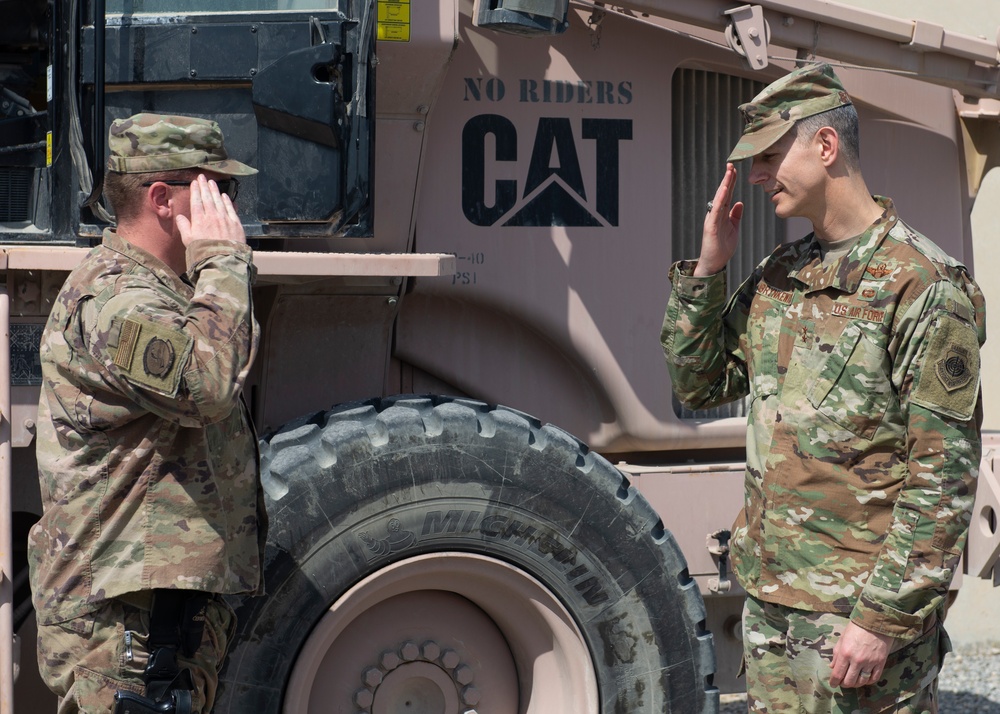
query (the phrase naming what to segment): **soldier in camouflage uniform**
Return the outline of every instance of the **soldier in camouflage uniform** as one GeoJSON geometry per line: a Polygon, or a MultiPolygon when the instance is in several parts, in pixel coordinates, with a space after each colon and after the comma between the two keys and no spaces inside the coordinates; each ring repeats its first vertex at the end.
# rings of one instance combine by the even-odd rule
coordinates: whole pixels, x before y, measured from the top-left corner
{"type": "Polygon", "coordinates": [[[106,190],[117,212],[117,224],[69,276],[51,311],[40,348],[43,377],[38,419],[37,458],[45,513],[30,535],[31,582],[39,626],[39,665],[44,680],[61,698],[59,712],[111,712],[116,690],[143,695],[151,610],[162,592],[207,604],[189,619],[196,634],[178,663],[193,674],[193,712],[211,710],[220,668],[236,621],[222,594],[262,592],[262,557],[266,526],[255,437],[241,391],[257,349],[259,329],[253,315],[250,290],[255,274],[250,250],[230,196],[234,177],[257,171],[227,157],[218,123],[195,118],[141,114],[112,123],[106,190]]]}
{"type": "Polygon", "coordinates": [[[793,70],[742,107],[747,126],[729,161],[753,158],[750,181],[765,188],[779,216],[809,218],[815,231],[801,240],[778,247],[727,301],[724,267],[735,251],[743,204],[730,205],[736,174],[731,162],[706,216],[700,259],[676,263],[670,270],[672,287],[661,338],[676,394],[691,409],[708,408],[749,395],[745,507],[733,527],[731,549],[736,574],[747,593],[743,632],[750,712],[936,713],[936,677],[948,640],[942,628],[943,605],[968,532],[981,452],[980,347],[985,338],[984,298],[965,268],[900,220],[890,199],[871,196],[858,168],[856,113],[838,78],[827,64],[793,70]]]}

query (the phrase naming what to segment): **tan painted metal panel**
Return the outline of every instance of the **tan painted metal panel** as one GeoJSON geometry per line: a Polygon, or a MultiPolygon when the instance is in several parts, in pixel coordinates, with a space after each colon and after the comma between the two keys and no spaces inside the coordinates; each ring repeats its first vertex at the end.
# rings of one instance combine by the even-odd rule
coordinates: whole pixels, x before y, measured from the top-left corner
{"type": "MultiPolygon", "coordinates": [[[[776,65],[759,74],[738,66],[732,50],[608,11],[597,30],[574,13],[568,32],[542,44],[462,25],[463,42],[457,50],[429,131],[424,182],[419,202],[417,235],[420,249],[458,255],[458,273],[451,279],[418,282],[402,301],[394,356],[462,392],[515,407],[559,426],[604,452],[739,447],[745,443],[745,419],[703,421],[675,417],[666,365],[657,338],[669,289],[666,272],[672,260],[697,256],[672,254],[670,235],[674,181],[706,181],[723,167],[672,175],[672,84],[677,67],[695,67],[769,82],[786,70],[776,65]],[[552,190],[600,223],[599,194],[609,186],[618,190],[616,219],[596,225],[508,225],[508,220],[533,205],[541,190],[552,190]],[[625,121],[632,136],[619,142],[614,172],[598,165],[595,140],[585,137],[584,121],[625,121]],[[508,154],[498,155],[495,135],[475,147],[458,139],[484,122],[484,117],[505,130],[508,154]],[[469,217],[463,210],[464,176],[482,176],[483,205],[493,213],[469,217]],[[564,122],[563,141],[553,159],[542,122],[564,122]],[[565,188],[563,162],[573,166],[580,188],[565,188]],[[511,187],[511,205],[496,211],[498,187],[511,187]],[[552,183],[532,184],[532,167],[540,168],[552,183]]],[[[964,241],[966,209],[953,96],[947,89],[875,72],[845,70],[841,73],[862,114],[862,163],[872,191],[892,197],[905,220],[961,260],[972,256],[964,241]]],[[[804,236],[810,227],[789,221],[788,239],[804,236]]],[[[742,183],[740,195],[756,190],[742,183]]]]}
{"type": "Polygon", "coordinates": [[[255,252],[254,261],[262,275],[333,276],[441,276],[455,271],[455,258],[449,255],[437,254],[360,254],[255,252]]]}
{"type": "MultiPolygon", "coordinates": [[[[971,36],[941,28],[939,41],[926,39],[939,35],[928,22],[899,17],[827,0],[760,0],[754,4],[761,7],[770,32],[770,44],[796,51],[807,57],[820,57],[870,68],[878,68],[919,76],[923,81],[950,87],[972,96],[998,96],[1000,79],[997,40],[997,23],[993,23],[988,37],[971,36]]],[[[658,17],[723,32],[728,23],[727,11],[740,5],[729,0],[701,0],[697,2],[683,2],[676,0],[629,0],[621,4],[626,8],[658,17]]]]}
{"type": "Polygon", "coordinates": [[[840,4],[852,6],[896,17],[917,19],[937,24],[949,31],[985,40],[995,40],[997,28],[1000,24],[1000,4],[995,0],[962,0],[958,3],[939,0],[837,0],[840,4]]]}
{"type": "MultiPolygon", "coordinates": [[[[302,276],[315,277],[338,276],[439,276],[453,273],[455,269],[455,256],[439,254],[301,253],[256,251],[253,257],[261,276],[302,276]]],[[[73,270],[88,252],[89,248],[61,247],[31,247],[6,248],[0,251],[0,269],[23,270],[73,270]]]]}
{"type": "MultiPolygon", "coordinates": [[[[707,547],[707,536],[720,530],[729,530],[743,506],[743,487],[745,468],[744,463],[690,465],[670,467],[642,467],[620,463],[616,466],[627,475],[635,487],[649,501],[678,542],[685,556],[691,576],[696,578],[703,593],[708,594],[707,581],[718,578],[719,570],[717,559],[710,554],[707,547]]],[[[731,566],[727,566],[731,587],[738,593],[741,589],[732,576],[731,566]]]]}
{"type": "Polygon", "coordinates": [[[981,465],[975,505],[970,526],[968,541],[965,556],[965,572],[975,577],[988,578],[992,577],[995,583],[1000,584],[1000,569],[996,569],[997,562],[1000,557],[1000,530],[997,525],[1000,514],[1000,479],[995,469],[1000,463],[1000,434],[984,434],[984,457],[981,465]]]}

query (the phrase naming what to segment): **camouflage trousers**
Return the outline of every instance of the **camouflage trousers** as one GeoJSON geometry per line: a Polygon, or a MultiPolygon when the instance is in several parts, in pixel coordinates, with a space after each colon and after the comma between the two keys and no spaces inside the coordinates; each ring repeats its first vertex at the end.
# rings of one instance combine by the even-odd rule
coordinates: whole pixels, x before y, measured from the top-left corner
{"type": "Polygon", "coordinates": [[[938,714],[937,677],[943,654],[950,649],[948,637],[934,616],[921,636],[909,641],[899,641],[889,655],[881,679],[869,686],[857,688],[832,688],[829,683],[834,646],[850,619],[842,614],[804,611],[764,602],[748,595],[743,614],[744,653],[748,691],[748,711],[755,714],[938,714]]]}
{"type": "MultiPolygon", "coordinates": [[[[114,708],[113,696],[116,690],[124,690],[143,695],[145,687],[143,675],[150,654],[146,645],[149,633],[150,593],[136,593],[121,599],[108,600],[100,609],[86,617],[54,625],[39,626],[38,643],[38,661],[40,674],[48,687],[60,697],[58,714],[110,714],[114,708]]],[[[205,623],[201,646],[190,658],[178,653],[178,665],[191,671],[195,687],[192,711],[198,714],[209,714],[214,703],[218,684],[218,674],[235,631],[236,619],[230,606],[218,597],[208,601],[204,611],[205,623]]]]}

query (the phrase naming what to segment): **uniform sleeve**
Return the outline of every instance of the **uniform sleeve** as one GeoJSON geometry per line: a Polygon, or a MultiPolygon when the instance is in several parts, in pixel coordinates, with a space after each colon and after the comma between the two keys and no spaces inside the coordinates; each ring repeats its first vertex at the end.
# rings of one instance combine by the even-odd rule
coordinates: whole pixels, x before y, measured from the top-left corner
{"type": "Polygon", "coordinates": [[[661,340],[675,395],[689,409],[711,408],[746,396],[749,392],[746,363],[740,338],[745,333],[754,279],[749,280],[726,302],[726,271],[707,277],[692,277],[695,261],[681,261],[672,266],[669,273],[672,287],[661,332],[661,340]]]}
{"type": "Polygon", "coordinates": [[[105,367],[116,388],[135,403],[163,418],[191,428],[225,419],[236,404],[258,347],[259,329],[253,316],[251,290],[254,273],[250,248],[240,243],[206,240],[193,242],[187,249],[188,276],[194,283],[194,295],[187,305],[179,305],[167,294],[146,283],[128,283],[93,316],[84,315],[84,335],[90,335],[88,347],[93,357],[105,367]]]}
{"type": "Polygon", "coordinates": [[[921,633],[924,619],[943,603],[963,550],[972,513],[981,454],[980,346],[985,330],[981,294],[970,280],[970,292],[943,280],[931,286],[906,312],[897,327],[898,345],[892,380],[897,387],[907,432],[907,475],[894,506],[893,517],[874,568],[851,617],[861,627],[907,640],[921,633]]]}

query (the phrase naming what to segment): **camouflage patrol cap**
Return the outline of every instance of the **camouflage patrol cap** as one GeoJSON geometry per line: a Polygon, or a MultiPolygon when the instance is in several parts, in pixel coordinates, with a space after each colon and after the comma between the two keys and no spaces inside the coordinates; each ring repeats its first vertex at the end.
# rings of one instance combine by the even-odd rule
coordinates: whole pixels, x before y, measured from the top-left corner
{"type": "Polygon", "coordinates": [[[199,168],[225,175],[238,176],[256,174],[257,170],[238,161],[229,158],[223,145],[223,134],[217,122],[193,117],[140,113],[129,118],[115,120],[110,127],[108,171],[123,173],[140,173],[199,168]]]}
{"type": "Polygon", "coordinates": [[[733,162],[753,157],[774,144],[799,120],[853,103],[830,64],[813,64],[793,71],[769,85],[749,102],[738,106],[745,122],[744,133],[727,160],[733,162]]]}

